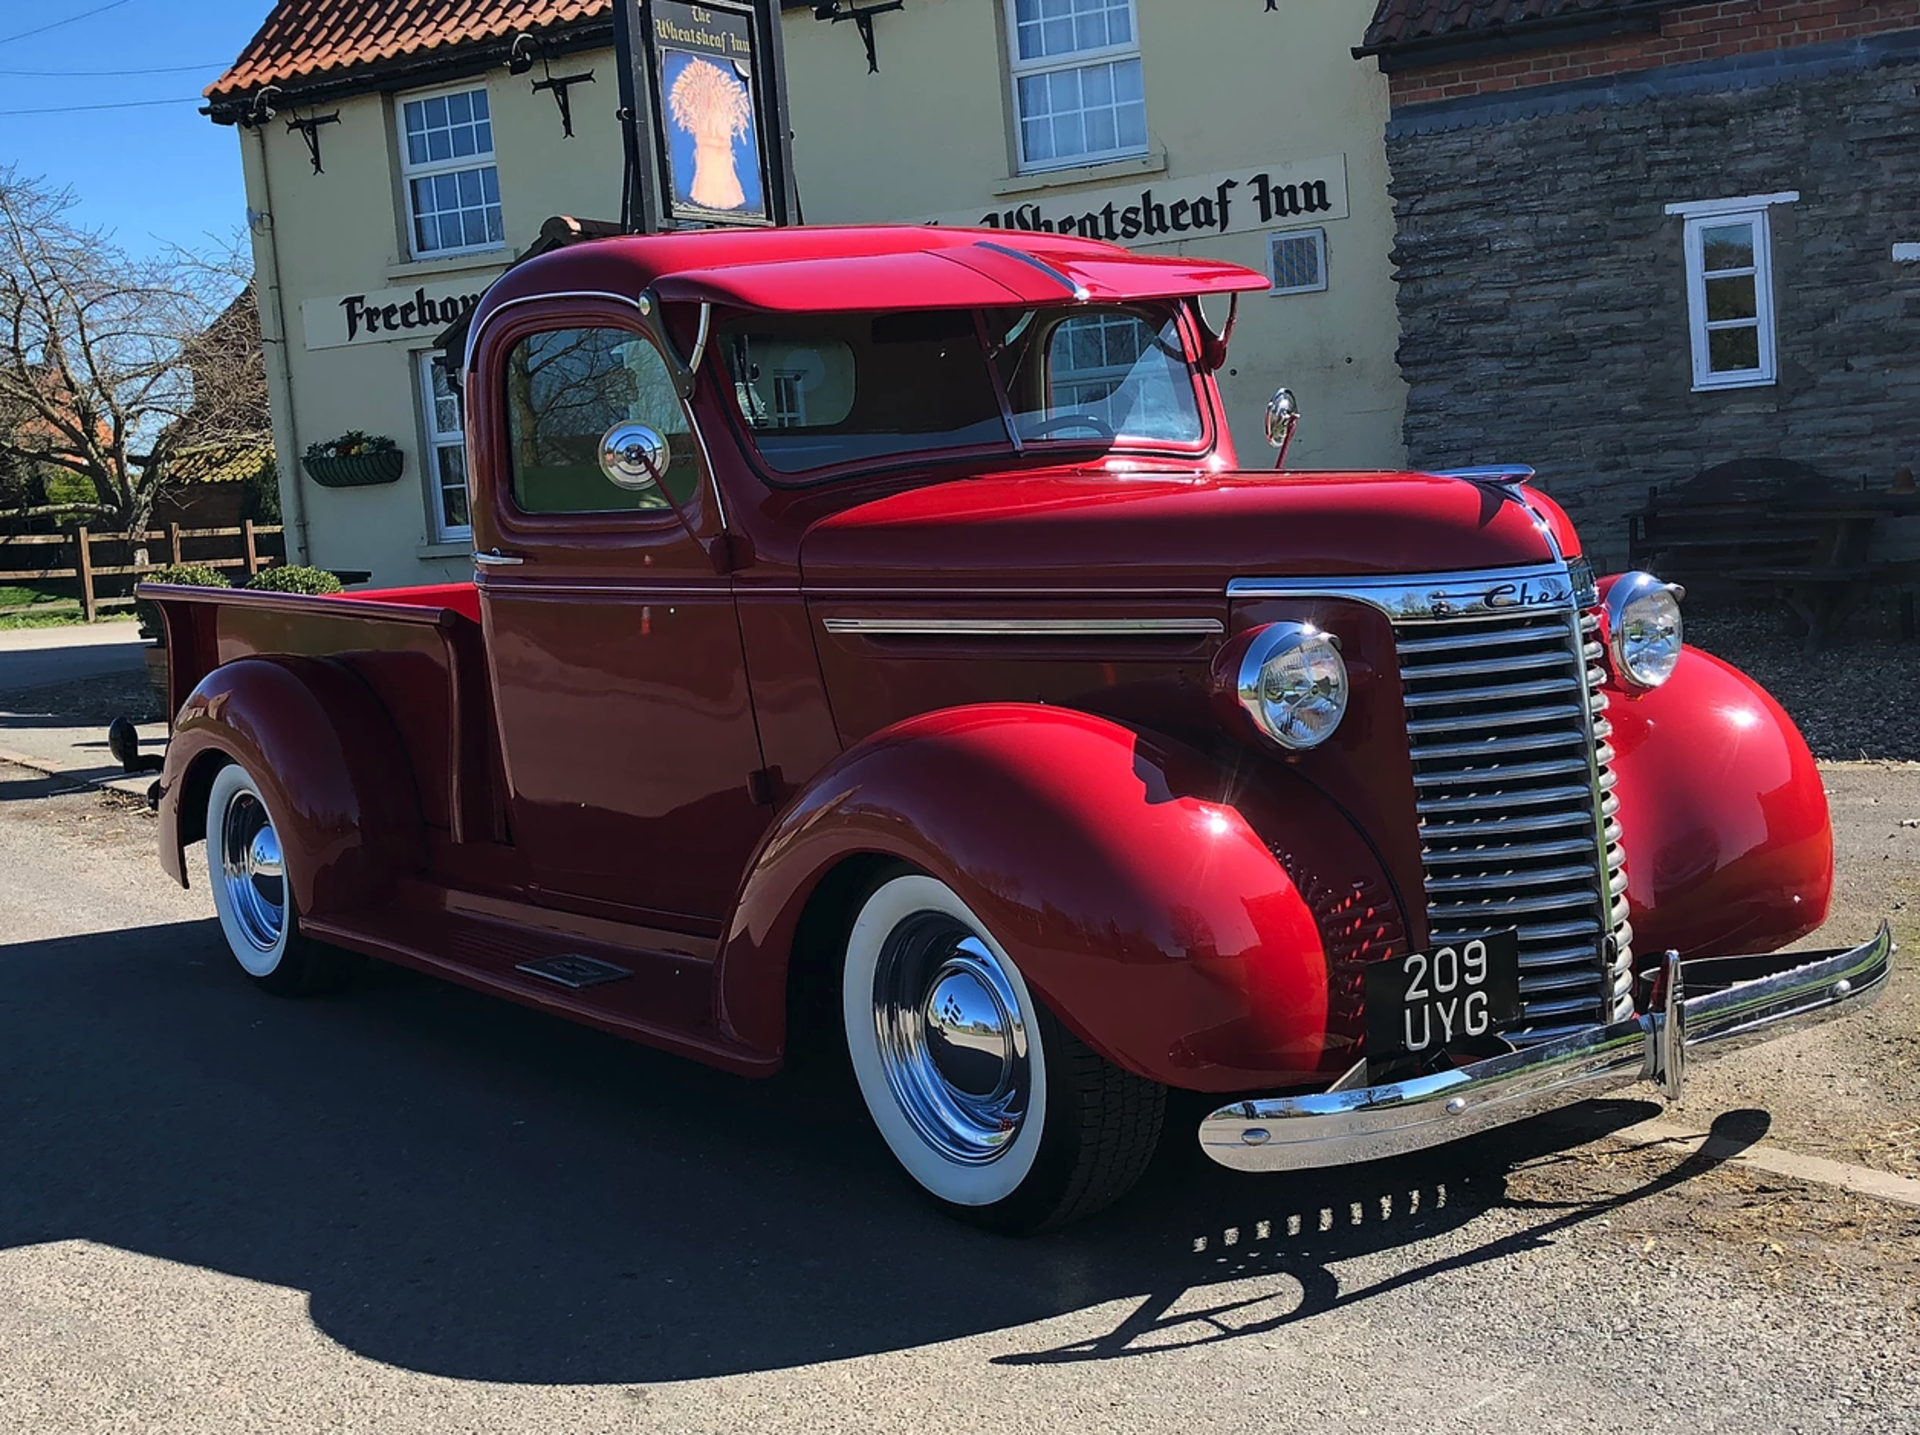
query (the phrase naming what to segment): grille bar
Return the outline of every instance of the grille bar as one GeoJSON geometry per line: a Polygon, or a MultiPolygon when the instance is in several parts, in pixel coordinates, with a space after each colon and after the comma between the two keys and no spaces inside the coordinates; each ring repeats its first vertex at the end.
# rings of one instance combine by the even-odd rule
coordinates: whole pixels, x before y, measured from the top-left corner
{"type": "Polygon", "coordinates": [[[1597,618],[1563,606],[1467,620],[1400,618],[1395,627],[1419,815],[1432,946],[1448,945],[1513,926],[1520,933],[1522,1018],[1508,1035],[1526,1040],[1627,1014],[1631,972],[1623,847],[1611,772],[1597,618]]]}

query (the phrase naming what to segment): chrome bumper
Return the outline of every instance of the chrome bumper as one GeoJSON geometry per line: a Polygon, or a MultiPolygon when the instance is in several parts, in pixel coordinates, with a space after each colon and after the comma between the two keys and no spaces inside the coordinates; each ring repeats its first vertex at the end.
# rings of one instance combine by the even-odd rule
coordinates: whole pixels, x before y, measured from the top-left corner
{"type": "Polygon", "coordinates": [[[1207,1156],[1224,1166],[1250,1171],[1292,1170],[1350,1164],[1427,1148],[1644,1081],[1661,1084],[1670,1098],[1679,1096],[1686,1062],[1696,1054],[1716,1055],[1825,1020],[1878,997],[1888,981],[1894,944],[1885,922],[1871,941],[1848,951],[1682,960],[1669,952],[1654,982],[1651,1009],[1633,1018],[1404,1082],[1300,1096],[1241,1101],[1212,1112],[1200,1125],[1199,1140],[1207,1156]]]}

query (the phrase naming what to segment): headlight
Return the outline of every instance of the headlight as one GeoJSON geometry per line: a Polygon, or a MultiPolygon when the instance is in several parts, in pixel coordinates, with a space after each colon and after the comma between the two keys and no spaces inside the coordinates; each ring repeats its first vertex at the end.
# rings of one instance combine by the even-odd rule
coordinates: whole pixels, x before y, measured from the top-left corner
{"type": "Polygon", "coordinates": [[[1624,680],[1644,689],[1657,688],[1671,677],[1680,659],[1684,636],[1679,600],[1685,591],[1641,571],[1624,574],[1613,584],[1607,600],[1611,650],[1617,671],[1624,680]]]}
{"type": "Polygon", "coordinates": [[[1329,636],[1308,624],[1278,621],[1258,631],[1245,653],[1238,675],[1238,701],[1265,735],[1288,749],[1302,750],[1316,747],[1334,732],[1346,711],[1349,689],[1347,667],[1329,636]]]}

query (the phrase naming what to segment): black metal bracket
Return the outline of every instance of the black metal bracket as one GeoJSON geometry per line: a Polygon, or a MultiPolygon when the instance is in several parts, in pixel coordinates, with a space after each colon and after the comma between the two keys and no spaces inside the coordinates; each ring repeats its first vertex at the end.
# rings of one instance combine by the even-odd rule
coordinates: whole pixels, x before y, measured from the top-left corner
{"type": "Polygon", "coordinates": [[[318,132],[322,126],[340,123],[340,115],[337,111],[328,115],[292,119],[287,122],[287,132],[300,132],[305,140],[315,174],[323,173],[320,138],[318,132]]]}
{"type": "Polygon", "coordinates": [[[543,51],[537,37],[524,32],[514,38],[510,51],[508,66],[510,75],[522,75],[530,72],[536,56],[543,67],[545,78],[531,82],[533,93],[549,92],[553,94],[563,124],[563,138],[574,138],[570,90],[573,85],[596,82],[593,71],[556,77],[552,74],[550,61],[543,51]]]}
{"type": "Polygon", "coordinates": [[[557,77],[552,76],[549,69],[546,79],[532,82],[533,93],[550,91],[554,96],[562,121],[564,138],[574,137],[570,95],[570,87],[577,84],[596,82],[593,71],[557,77]]]}
{"type": "Polygon", "coordinates": [[[864,43],[869,73],[878,73],[878,69],[873,17],[879,14],[904,10],[906,0],[885,0],[881,3],[859,7],[851,0],[824,0],[813,7],[816,20],[837,23],[853,21],[864,43]]]}

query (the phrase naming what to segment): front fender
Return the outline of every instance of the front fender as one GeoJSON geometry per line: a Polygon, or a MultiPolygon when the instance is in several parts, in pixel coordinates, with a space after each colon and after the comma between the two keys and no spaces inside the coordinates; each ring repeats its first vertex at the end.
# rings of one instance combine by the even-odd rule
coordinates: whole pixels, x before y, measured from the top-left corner
{"type": "Polygon", "coordinates": [[[1648,693],[1612,685],[1607,689],[1634,940],[1641,955],[1672,948],[1689,957],[1775,950],[1819,927],[1827,916],[1833,876],[1833,845],[1825,792],[1815,763],[1793,720],[1752,679],[1708,653],[1687,647],[1671,679],[1648,693]]]}
{"type": "Polygon", "coordinates": [[[862,855],[901,859],[950,884],[1002,944],[1040,997],[1082,1039],[1117,1065],[1167,1085],[1214,1092],[1287,1085],[1348,1062],[1358,1026],[1358,968],[1401,936],[1400,915],[1374,853],[1325,799],[1266,760],[1222,765],[1176,743],[1074,710],[1013,704],[962,708],[915,717],[863,741],[820,775],[788,809],[757,853],[730,924],[717,977],[723,1027],[735,1038],[771,1052],[783,1048],[787,960],[808,899],[833,869],[862,855]]]}
{"type": "Polygon", "coordinates": [[[159,811],[162,865],[183,886],[187,886],[184,845],[204,835],[205,803],[214,772],[226,761],[239,761],[259,784],[285,851],[288,877],[300,912],[312,916],[350,912],[390,897],[397,880],[424,867],[427,847],[415,782],[397,731],[388,713],[362,681],[339,664],[307,657],[245,658],[218,668],[204,676],[182,704],[166,754],[159,811]]]}

